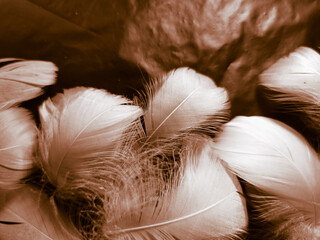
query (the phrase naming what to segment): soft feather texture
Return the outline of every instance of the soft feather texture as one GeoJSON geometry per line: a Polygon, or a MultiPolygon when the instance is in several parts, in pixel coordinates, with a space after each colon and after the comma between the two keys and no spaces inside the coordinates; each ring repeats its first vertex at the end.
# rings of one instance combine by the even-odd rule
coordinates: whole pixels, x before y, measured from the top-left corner
{"type": "Polygon", "coordinates": [[[53,240],[80,240],[81,238],[68,218],[62,213],[57,211],[57,207],[52,197],[50,198],[40,190],[25,184],[22,188],[12,191],[0,192],[0,217],[1,221],[11,223],[13,224],[0,224],[0,238],[3,239],[18,240],[22,239],[53,240]]]}
{"type": "MultiPolygon", "coordinates": [[[[40,116],[41,126],[39,146],[40,150],[39,163],[50,183],[56,187],[54,194],[57,201],[68,210],[79,230],[85,239],[94,239],[100,235],[100,224],[104,218],[103,199],[108,197],[108,192],[112,191],[121,183],[119,175],[123,174],[133,168],[130,161],[126,161],[131,153],[131,148],[137,145],[136,141],[143,132],[140,120],[142,109],[133,105],[131,101],[121,96],[114,95],[102,90],[91,88],[78,87],[69,89],[44,102],[40,108],[40,116]],[[115,166],[120,167],[117,172],[115,166]]],[[[133,173],[134,178],[137,175],[133,173]]]]}
{"type": "Polygon", "coordinates": [[[10,109],[0,111],[0,188],[5,189],[15,188],[20,186],[19,182],[23,178],[29,175],[34,166],[33,156],[33,152],[35,149],[37,131],[36,126],[29,112],[22,108],[12,108],[10,109]]]}
{"type": "MultiPolygon", "coordinates": [[[[227,239],[233,237],[245,230],[247,223],[247,216],[245,202],[241,195],[241,188],[237,178],[226,169],[214,153],[211,139],[197,135],[189,135],[158,147],[157,149],[151,149],[139,155],[139,163],[146,163],[143,167],[144,173],[138,178],[124,177],[122,188],[112,193],[106,204],[107,210],[106,222],[103,227],[104,234],[111,239],[219,239],[227,239]],[[181,149],[176,148],[180,145],[181,149]]],[[[129,175],[133,171],[128,171],[129,175]]]]}
{"type": "Polygon", "coordinates": [[[149,89],[147,108],[144,117],[147,135],[149,139],[162,138],[168,138],[173,137],[182,131],[193,129],[197,129],[208,132],[215,132],[219,127],[223,123],[228,119],[229,113],[229,105],[227,92],[222,88],[218,88],[210,78],[198,73],[191,69],[185,68],[179,68],[168,73],[160,79],[156,79],[149,89]]]}
{"type": "Polygon", "coordinates": [[[59,188],[63,187],[68,188],[71,180],[83,179],[98,177],[101,166],[106,161],[115,157],[122,144],[126,139],[126,131],[135,124],[142,114],[142,110],[137,106],[132,105],[130,101],[124,97],[113,95],[103,90],[99,90],[91,88],[78,87],[73,89],[65,90],[63,94],[59,94],[51,100],[47,100],[40,108],[41,128],[41,163],[50,181],[59,188]]]}
{"type": "Polygon", "coordinates": [[[51,62],[31,60],[13,59],[3,59],[3,61],[0,60],[0,62],[4,62],[8,61],[8,64],[0,68],[0,108],[7,108],[20,103],[27,100],[34,98],[42,94],[43,90],[41,89],[44,87],[55,83],[57,67],[51,62]]]}
{"type": "Polygon", "coordinates": [[[263,117],[238,117],[226,124],[221,134],[216,140],[215,148],[220,158],[227,163],[230,169],[240,177],[264,192],[264,197],[260,197],[256,196],[256,201],[259,202],[260,213],[260,217],[264,219],[277,221],[277,234],[280,235],[284,232],[286,232],[287,239],[301,239],[298,237],[313,236],[310,239],[316,238],[316,232],[320,224],[320,189],[319,185],[320,179],[320,163],[318,154],[312,149],[303,137],[291,128],[278,121],[263,117]],[[295,227],[301,229],[298,236],[295,227]]]}
{"type": "Polygon", "coordinates": [[[305,135],[308,136],[308,140],[315,146],[316,150],[320,151],[320,68],[320,55],[313,49],[305,47],[300,47],[286,57],[281,59],[260,75],[260,85],[269,90],[268,92],[264,91],[264,94],[268,102],[268,108],[273,112],[284,114],[290,114],[302,121],[303,126],[300,131],[305,135]]]}
{"type": "Polygon", "coordinates": [[[279,88],[285,90],[283,91],[289,90],[285,88],[287,88],[296,93],[304,88],[312,90],[313,83],[317,86],[319,82],[320,66],[320,55],[314,50],[310,48],[306,47],[300,47],[286,57],[280,59],[274,64],[260,75],[260,81],[266,86],[273,88],[279,88]]]}

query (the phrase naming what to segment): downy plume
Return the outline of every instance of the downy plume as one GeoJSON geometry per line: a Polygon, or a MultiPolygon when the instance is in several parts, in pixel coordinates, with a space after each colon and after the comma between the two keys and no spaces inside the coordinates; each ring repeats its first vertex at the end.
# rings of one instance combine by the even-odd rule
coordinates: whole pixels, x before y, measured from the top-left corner
{"type": "MultiPolygon", "coordinates": [[[[43,168],[51,183],[60,188],[71,188],[71,182],[83,179],[93,179],[100,176],[99,171],[103,171],[108,167],[100,167],[106,164],[111,159],[115,158],[127,136],[126,132],[133,128],[133,130],[143,111],[137,106],[132,105],[130,101],[123,97],[111,94],[105,91],[91,88],[78,87],[71,89],[65,90],[63,94],[59,94],[52,99],[44,102],[40,108],[41,132],[40,144],[41,158],[41,163],[43,168]]],[[[131,134],[137,134],[134,130],[131,134]]]]}
{"type": "Polygon", "coordinates": [[[1,63],[5,62],[9,62],[8,64],[0,68],[0,108],[7,108],[20,103],[27,100],[34,98],[42,94],[43,90],[41,89],[46,86],[51,85],[55,83],[57,67],[51,62],[43,61],[32,60],[12,59],[0,59],[1,63]]]}
{"type": "Polygon", "coordinates": [[[224,122],[228,119],[229,113],[229,105],[227,92],[222,88],[218,88],[215,84],[212,79],[187,68],[180,68],[170,72],[161,79],[156,79],[149,87],[147,95],[148,99],[147,108],[144,117],[147,135],[148,139],[161,138],[170,138],[185,130],[196,129],[214,134],[224,122]]]}
{"type": "Polygon", "coordinates": [[[229,168],[240,177],[260,190],[265,194],[261,196],[255,196],[260,212],[260,218],[267,220],[272,220],[277,223],[277,237],[285,235],[287,239],[316,239],[319,233],[320,219],[320,163],[318,155],[303,137],[291,128],[280,122],[275,120],[263,117],[237,117],[230,122],[226,124],[222,132],[215,141],[216,141],[214,148],[221,159],[226,162],[229,168]],[[296,235],[298,231],[300,235],[296,235]]]}
{"type": "Polygon", "coordinates": [[[106,207],[106,221],[103,227],[104,235],[111,239],[166,239],[170,240],[181,239],[230,239],[245,231],[247,223],[247,216],[246,207],[239,182],[235,176],[225,168],[214,152],[212,139],[199,135],[190,134],[160,147],[143,153],[139,156],[139,162],[145,162],[144,173],[139,176],[143,180],[137,181],[140,178],[124,177],[122,187],[107,198],[106,207]],[[173,145],[182,145],[180,149],[173,145]]]}
{"type": "Polygon", "coordinates": [[[268,107],[272,112],[284,114],[290,114],[302,121],[301,133],[305,135],[320,153],[320,70],[320,55],[313,49],[305,47],[300,47],[288,56],[281,59],[260,75],[260,85],[267,90],[262,92],[267,101],[268,107]]]}
{"type": "Polygon", "coordinates": [[[0,189],[10,189],[19,187],[20,180],[29,175],[34,168],[33,153],[35,147],[37,131],[36,126],[29,112],[22,108],[12,108],[0,111],[0,189]]]}

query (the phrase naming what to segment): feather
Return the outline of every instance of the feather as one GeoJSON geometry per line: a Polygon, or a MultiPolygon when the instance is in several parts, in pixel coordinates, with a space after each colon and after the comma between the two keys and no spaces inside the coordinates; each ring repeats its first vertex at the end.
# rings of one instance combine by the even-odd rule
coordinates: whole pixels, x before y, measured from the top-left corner
{"type": "Polygon", "coordinates": [[[280,59],[268,69],[261,74],[260,77],[261,83],[271,88],[278,88],[282,89],[287,87],[291,89],[295,92],[304,87],[311,90],[314,83],[317,87],[320,71],[320,57],[318,53],[314,50],[310,48],[306,47],[300,47],[297,49],[288,56],[280,59]]]}
{"type": "Polygon", "coordinates": [[[43,90],[41,89],[44,87],[55,83],[56,74],[57,68],[52,62],[29,60],[13,59],[3,59],[7,61],[11,61],[15,60],[15,62],[11,62],[4,66],[0,68],[0,108],[7,108],[14,105],[18,104],[22,102],[36,97],[42,94],[43,90]]]}
{"type": "MultiPolygon", "coordinates": [[[[142,114],[142,110],[137,106],[132,105],[130,101],[124,97],[113,95],[103,90],[99,90],[91,88],[78,87],[73,89],[65,90],[63,94],[59,94],[51,100],[47,100],[40,108],[41,132],[41,163],[50,181],[59,188],[70,188],[70,185],[73,180],[94,178],[100,176],[99,169],[105,169],[108,167],[100,167],[109,160],[115,158],[117,152],[126,138],[127,131],[131,128],[135,129],[135,125],[142,114]]],[[[131,134],[137,134],[134,130],[131,134]]]]}
{"type": "Polygon", "coordinates": [[[300,47],[293,52],[287,57],[281,59],[260,75],[260,85],[265,89],[262,93],[264,94],[268,104],[268,108],[273,112],[293,115],[295,119],[300,119],[302,126],[300,132],[306,136],[319,152],[320,150],[320,82],[320,56],[317,52],[310,48],[304,47],[300,47]]]}
{"type": "MultiPolygon", "coordinates": [[[[107,202],[108,209],[106,217],[107,221],[102,228],[106,236],[112,239],[208,239],[216,238],[221,239],[228,239],[244,231],[247,223],[247,216],[245,202],[241,195],[241,188],[237,178],[228,171],[214,153],[211,140],[205,137],[190,135],[181,141],[182,147],[173,159],[165,159],[169,157],[166,153],[163,158],[156,160],[160,151],[159,147],[152,155],[152,151],[144,153],[147,160],[157,161],[149,168],[145,167],[145,176],[137,185],[134,178],[126,178],[124,181],[128,187],[124,188],[120,193],[114,192],[107,202]],[[129,184],[128,179],[133,179],[129,184]]],[[[177,151],[170,143],[169,146],[164,145],[163,153],[177,151]]],[[[140,156],[140,161],[144,162],[144,157],[140,156]]]]}
{"type": "Polygon", "coordinates": [[[240,177],[265,193],[265,197],[257,197],[262,212],[260,217],[266,219],[277,219],[279,231],[287,231],[290,236],[285,239],[301,239],[299,238],[294,238],[294,229],[299,228],[302,232],[299,234],[307,234],[306,229],[312,229],[307,233],[314,232],[320,225],[320,189],[319,185],[320,179],[320,163],[318,154],[312,149],[303,137],[291,128],[280,122],[275,120],[263,117],[238,117],[226,124],[221,134],[216,140],[215,148],[217,153],[222,160],[226,162],[230,169],[240,177]]]}
{"type": "Polygon", "coordinates": [[[22,108],[12,108],[10,109],[0,111],[0,189],[8,189],[15,188],[20,186],[19,181],[30,174],[34,167],[33,154],[36,142],[36,126],[29,112],[22,108]]]}
{"type": "Polygon", "coordinates": [[[14,58],[0,58],[0,63],[2,64],[8,62],[6,63],[18,61],[20,60],[22,60],[24,59],[14,58]]]}
{"type": "Polygon", "coordinates": [[[59,212],[58,212],[55,204],[53,198],[49,198],[38,190],[32,187],[25,185],[24,187],[16,190],[0,194],[2,197],[0,213],[0,239],[37,239],[46,240],[50,239],[65,240],[72,240],[81,239],[74,227],[68,218],[59,212]],[[8,223],[6,224],[1,224],[1,223],[8,223]]]}
{"type": "Polygon", "coordinates": [[[228,118],[229,110],[229,106],[227,93],[223,88],[219,88],[214,84],[213,80],[188,68],[180,68],[170,72],[161,79],[157,79],[149,89],[148,97],[149,99],[144,118],[148,139],[159,138],[168,138],[173,137],[182,131],[198,128],[203,131],[217,130],[221,124],[225,122],[228,118]]]}

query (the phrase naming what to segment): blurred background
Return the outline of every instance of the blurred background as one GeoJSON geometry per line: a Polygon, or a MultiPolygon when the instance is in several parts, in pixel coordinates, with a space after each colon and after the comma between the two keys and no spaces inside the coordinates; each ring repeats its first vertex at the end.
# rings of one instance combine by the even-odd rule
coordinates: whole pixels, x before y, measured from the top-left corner
{"type": "Polygon", "coordinates": [[[156,77],[174,68],[188,66],[211,77],[218,84],[227,88],[232,101],[232,115],[257,115],[261,114],[256,102],[255,90],[258,75],[278,59],[292,51],[298,46],[305,45],[318,49],[320,42],[320,1],[272,0],[261,1],[245,0],[196,0],[192,1],[146,0],[81,0],[54,0],[0,0],[0,58],[10,57],[53,61],[59,68],[57,84],[48,88],[46,94],[34,100],[29,101],[24,105],[35,112],[38,106],[47,96],[52,96],[66,88],[77,86],[88,86],[106,89],[112,93],[121,94],[131,98],[139,91],[143,91],[143,84],[151,77],[156,77]]]}

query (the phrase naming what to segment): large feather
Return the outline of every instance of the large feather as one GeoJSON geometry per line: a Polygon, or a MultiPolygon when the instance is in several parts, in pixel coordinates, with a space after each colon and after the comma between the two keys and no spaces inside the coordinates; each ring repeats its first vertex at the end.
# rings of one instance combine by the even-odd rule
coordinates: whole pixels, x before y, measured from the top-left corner
{"type": "Polygon", "coordinates": [[[42,163],[45,171],[48,176],[50,181],[58,187],[69,187],[67,179],[77,179],[99,177],[98,172],[101,164],[105,164],[104,161],[114,158],[116,154],[126,137],[125,132],[137,122],[142,114],[142,110],[137,106],[132,105],[130,101],[124,97],[113,95],[105,91],[89,88],[78,87],[73,89],[65,90],[63,94],[59,94],[51,100],[47,100],[40,108],[41,128],[41,141],[42,163]]]}
{"type": "Polygon", "coordinates": [[[7,107],[11,106],[36,97],[42,94],[43,91],[42,88],[49,85],[54,84],[56,76],[57,67],[51,62],[31,60],[11,59],[4,59],[4,61],[11,61],[15,60],[15,62],[8,63],[8,64],[0,68],[0,108],[7,107]]]}
{"type": "Polygon", "coordinates": [[[320,225],[320,189],[319,185],[320,179],[320,162],[317,153],[313,150],[302,136],[289,127],[278,121],[263,117],[238,117],[226,124],[221,135],[217,138],[215,148],[219,156],[228,164],[229,168],[239,176],[254,186],[266,193],[267,198],[261,198],[263,207],[269,210],[263,212],[262,217],[268,219],[277,219],[279,227],[284,231],[288,231],[292,233],[289,239],[294,239],[293,228],[298,227],[302,231],[300,236],[307,234],[306,229],[309,228],[313,231],[320,225]]]}
{"type": "Polygon", "coordinates": [[[218,88],[210,78],[198,73],[191,69],[185,68],[180,68],[170,72],[161,79],[157,79],[149,90],[149,101],[147,105],[147,109],[144,117],[147,135],[149,139],[160,137],[173,137],[181,131],[190,129],[199,128],[205,131],[217,130],[221,124],[225,122],[229,115],[229,106],[227,92],[222,88],[218,88]]]}
{"type": "MultiPolygon", "coordinates": [[[[153,159],[156,169],[144,168],[146,172],[144,180],[135,185],[133,178],[129,178],[126,185],[132,179],[130,188],[115,192],[108,202],[107,221],[103,227],[105,235],[113,239],[210,239],[214,238],[225,239],[230,238],[245,230],[247,222],[245,202],[241,195],[241,188],[237,178],[228,171],[214,153],[211,140],[201,137],[191,135],[182,141],[182,148],[179,152],[170,145],[168,151],[176,157],[165,160],[168,155],[163,158],[156,160],[156,156],[149,152],[145,154],[148,162],[153,159]]],[[[141,157],[139,162],[144,161],[141,157]]]]}
{"type": "Polygon", "coordinates": [[[320,152],[320,68],[320,56],[317,52],[310,48],[304,47],[300,47],[288,56],[281,59],[260,75],[260,84],[269,91],[263,92],[267,100],[268,108],[272,112],[283,113],[294,115],[294,118],[298,118],[302,123],[301,132],[307,136],[308,138],[320,152]]]}
{"type": "Polygon", "coordinates": [[[13,108],[0,111],[0,188],[7,189],[19,187],[19,183],[22,178],[28,176],[34,167],[33,154],[36,142],[36,135],[37,133],[35,124],[31,117],[30,113],[26,110],[22,108],[13,108]]]}

